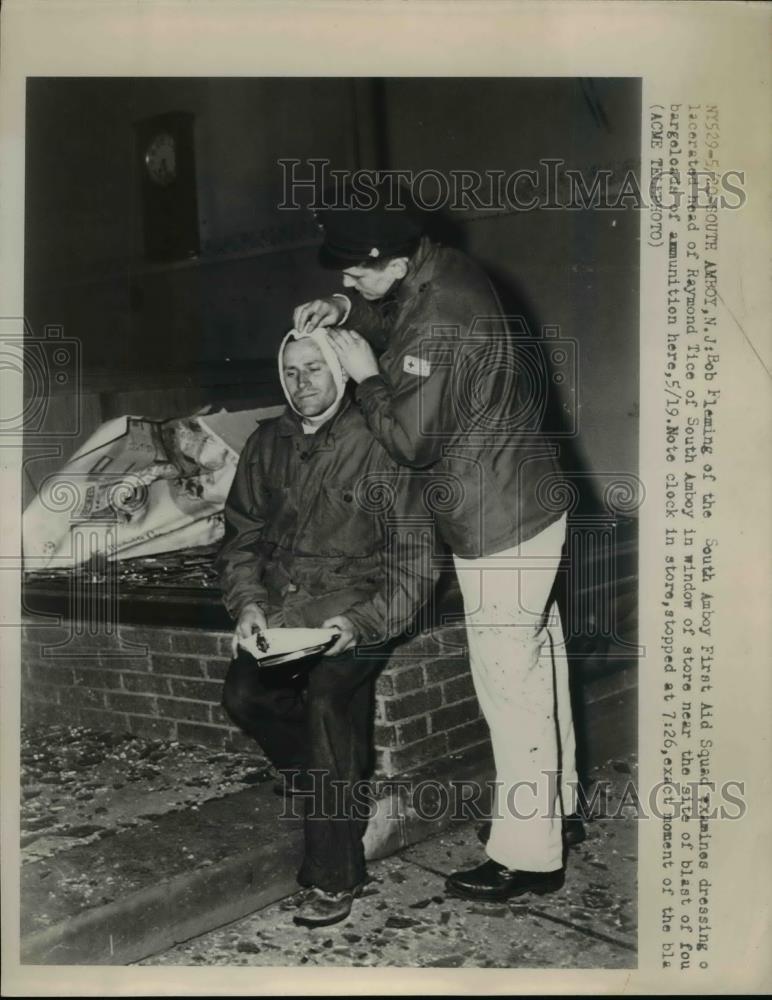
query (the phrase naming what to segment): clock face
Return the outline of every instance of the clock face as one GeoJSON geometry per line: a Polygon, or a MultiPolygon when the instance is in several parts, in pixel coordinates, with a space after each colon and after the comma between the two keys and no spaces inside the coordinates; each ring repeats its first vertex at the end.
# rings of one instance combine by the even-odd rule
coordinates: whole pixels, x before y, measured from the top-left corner
{"type": "Polygon", "coordinates": [[[176,174],[176,156],[175,141],[172,135],[167,132],[161,132],[150,141],[144,159],[145,165],[150,179],[160,186],[167,186],[174,181],[176,174]]]}

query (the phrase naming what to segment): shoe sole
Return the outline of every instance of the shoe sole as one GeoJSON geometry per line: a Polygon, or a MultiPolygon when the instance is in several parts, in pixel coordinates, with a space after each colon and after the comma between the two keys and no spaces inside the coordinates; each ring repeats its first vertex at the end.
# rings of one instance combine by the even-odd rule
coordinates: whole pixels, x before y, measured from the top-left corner
{"type": "Polygon", "coordinates": [[[523,887],[512,890],[503,890],[499,893],[479,895],[472,890],[468,891],[455,886],[446,884],[445,889],[446,893],[456,898],[479,902],[502,902],[528,894],[543,896],[556,892],[563,888],[564,883],[562,881],[559,885],[523,887]]]}
{"type": "Polygon", "coordinates": [[[351,911],[350,910],[339,916],[335,916],[324,919],[316,920],[301,917],[297,916],[293,917],[293,923],[298,926],[303,926],[311,928],[316,928],[329,926],[340,922],[348,917],[351,911]]]}

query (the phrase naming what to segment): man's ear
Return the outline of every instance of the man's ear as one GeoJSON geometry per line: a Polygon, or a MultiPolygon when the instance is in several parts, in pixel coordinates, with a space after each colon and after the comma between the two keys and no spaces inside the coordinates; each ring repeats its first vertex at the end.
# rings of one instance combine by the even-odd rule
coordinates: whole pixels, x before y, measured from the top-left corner
{"type": "Polygon", "coordinates": [[[390,266],[397,280],[401,280],[406,276],[408,269],[409,258],[405,257],[399,257],[394,259],[390,262],[390,266]]]}

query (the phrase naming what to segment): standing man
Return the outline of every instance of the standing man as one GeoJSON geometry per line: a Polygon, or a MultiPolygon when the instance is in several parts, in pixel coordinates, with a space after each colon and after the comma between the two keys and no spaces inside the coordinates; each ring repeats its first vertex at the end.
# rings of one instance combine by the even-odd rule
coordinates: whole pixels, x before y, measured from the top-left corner
{"type": "Polygon", "coordinates": [[[310,927],[333,924],[347,917],[366,876],[362,839],[365,823],[355,810],[364,803],[355,790],[369,769],[374,678],[385,656],[363,655],[356,648],[384,641],[403,632],[428,594],[431,583],[429,532],[410,530],[409,519],[420,511],[410,476],[396,466],[367,429],[363,416],[345,391],[346,378],[323,330],[307,335],[290,333],[278,352],[280,377],[289,405],[284,414],[261,424],[245,445],[225,507],[226,536],[218,560],[224,602],[236,623],[233,658],[224,683],[223,706],[235,723],[258,742],[276,768],[296,773],[295,784],[306,804],[304,857],[297,881],[310,889],[293,920],[310,927]],[[238,640],[269,627],[326,627],[339,633],[334,645],[314,661],[306,660],[299,680],[292,677],[294,666],[260,667],[251,655],[238,649],[238,640]]]}
{"type": "Polygon", "coordinates": [[[380,203],[376,208],[330,208],[317,213],[324,231],[322,263],[339,270],[346,293],[305,303],[293,311],[297,329],[325,328],[346,372],[357,383],[356,398],[371,432],[396,462],[412,468],[430,468],[444,489],[434,516],[441,536],[452,551],[465,608],[471,671],[478,699],[490,729],[498,778],[486,862],[471,870],[455,872],[446,880],[449,892],[470,899],[504,899],[530,892],[542,894],[561,888],[564,878],[564,843],[584,839],[580,820],[572,816],[576,784],[574,733],[569,696],[567,662],[558,608],[551,596],[565,538],[566,516],[560,505],[555,450],[540,430],[547,384],[539,365],[524,365],[488,277],[466,254],[432,243],[408,209],[380,203]],[[377,361],[370,343],[387,345],[377,361]]]}

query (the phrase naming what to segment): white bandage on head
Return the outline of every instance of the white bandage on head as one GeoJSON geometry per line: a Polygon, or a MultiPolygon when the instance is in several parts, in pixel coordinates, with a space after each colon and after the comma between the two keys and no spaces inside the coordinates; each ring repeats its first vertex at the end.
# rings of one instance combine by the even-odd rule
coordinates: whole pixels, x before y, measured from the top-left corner
{"type": "Polygon", "coordinates": [[[310,332],[301,332],[293,329],[286,334],[281,343],[278,354],[279,375],[282,388],[289,405],[295,413],[303,417],[303,422],[313,426],[320,426],[330,418],[337,410],[343,397],[348,376],[342,367],[335,351],[330,342],[326,331],[322,328],[318,328],[310,332]],[[330,370],[336,389],[336,398],[329,408],[319,415],[312,417],[303,416],[294,405],[285,383],[283,367],[283,357],[286,346],[290,341],[306,339],[311,340],[318,346],[324,360],[330,370]]]}

